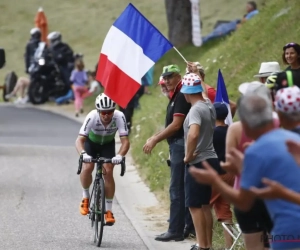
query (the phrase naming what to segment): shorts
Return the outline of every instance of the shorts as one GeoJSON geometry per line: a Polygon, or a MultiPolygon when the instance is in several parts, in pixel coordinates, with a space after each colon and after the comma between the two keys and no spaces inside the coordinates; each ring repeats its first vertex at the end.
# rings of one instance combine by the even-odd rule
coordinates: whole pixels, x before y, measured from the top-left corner
{"type": "Polygon", "coordinates": [[[257,198],[252,207],[249,211],[245,212],[239,210],[235,208],[234,207],[234,211],[236,218],[241,230],[244,234],[251,233],[255,233],[263,231],[270,233],[271,230],[273,226],[273,223],[271,219],[263,201],[257,198]]]}
{"type": "MultiPolygon", "coordinates": [[[[186,207],[190,207],[201,208],[203,204],[204,205],[209,205],[210,203],[211,196],[212,192],[211,186],[198,183],[190,174],[188,170],[189,166],[190,165],[186,165],[185,174],[185,203],[186,207]]],[[[213,158],[209,159],[205,159],[214,169],[218,169],[220,165],[219,164],[218,158],[213,158]]],[[[202,169],[203,169],[202,163],[200,162],[200,163],[193,164],[191,165],[197,168],[202,169]]]]}
{"type": "Polygon", "coordinates": [[[93,142],[88,138],[87,138],[84,145],[84,148],[87,154],[95,158],[98,156],[111,159],[112,158],[116,155],[115,150],[115,140],[112,141],[104,145],[101,145],[93,142]]]}
{"type": "MultiPolygon", "coordinates": [[[[239,225],[240,228],[243,234],[249,234],[253,233],[262,232],[264,233],[264,239],[268,239],[268,238],[267,234],[270,233],[273,227],[273,223],[263,201],[259,199],[257,199],[254,203],[254,204],[250,210],[246,212],[241,211],[235,208],[234,209],[235,216],[239,225]]],[[[264,242],[264,244],[267,249],[270,245],[268,241],[264,242]]]]}
{"type": "MultiPolygon", "coordinates": [[[[230,205],[230,203],[225,200],[218,192],[213,189],[212,190],[212,194],[210,202],[210,205],[213,207],[218,221],[232,221],[232,213],[230,205]]],[[[220,176],[222,180],[230,186],[233,187],[235,178],[235,176],[231,174],[227,173],[225,174],[220,176]]]]}

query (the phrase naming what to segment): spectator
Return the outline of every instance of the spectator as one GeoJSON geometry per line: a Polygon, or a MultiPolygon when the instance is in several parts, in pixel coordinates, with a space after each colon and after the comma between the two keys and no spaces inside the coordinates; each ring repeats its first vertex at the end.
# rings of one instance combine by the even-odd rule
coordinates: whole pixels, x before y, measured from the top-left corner
{"type": "Polygon", "coordinates": [[[137,96],[135,95],[129,102],[127,105],[127,107],[125,109],[119,106],[119,110],[124,113],[126,119],[129,135],[131,132],[132,124],[132,120],[134,113],[135,105],[137,96]]]}
{"type": "Polygon", "coordinates": [[[202,95],[203,90],[200,77],[193,73],[191,73],[184,76],[182,81],[183,83],[181,91],[184,95],[187,102],[191,104],[191,108],[184,122],[185,155],[184,162],[187,164],[185,169],[185,185],[186,207],[189,207],[196,233],[197,244],[192,247],[193,250],[200,249],[210,249],[211,246],[209,240],[210,235],[207,235],[207,228],[209,223],[211,223],[212,217],[209,206],[211,195],[211,187],[207,185],[203,185],[196,183],[187,170],[191,166],[202,169],[202,161],[207,160],[216,170],[221,172],[221,170],[218,159],[213,146],[213,136],[216,117],[216,113],[214,108],[209,99],[204,99],[202,95]]]}
{"type": "Polygon", "coordinates": [[[243,18],[240,22],[240,24],[236,26],[238,27],[236,28],[238,28],[244,23],[259,13],[258,8],[257,10],[257,5],[255,1],[248,1],[246,7],[246,13],[243,18]]]}
{"type": "Polygon", "coordinates": [[[39,28],[33,28],[30,30],[30,34],[31,36],[29,42],[27,43],[24,57],[25,59],[25,72],[28,73],[29,73],[29,69],[31,65],[34,61],[34,56],[35,52],[38,47],[40,42],[41,42],[41,32],[39,28]]]}
{"type": "Polygon", "coordinates": [[[203,43],[204,44],[211,40],[216,38],[223,37],[230,34],[239,28],[247,21],[252,18],[259,13],[256,3],[253,1],[249,1],[246,6],[246,12],[247,12],[242,19],[238,19],[230,21],[223,21],[216,27],[215,27],[213,31],[202,39],[203,43]]]}
{"type": "MultiPolygon", "coordinates": [[[[247,250],[269,248],[268,242],[264,243],[261,239],[265,237],[272,229],[272,222],[264,203],[261,200],[257,199],[250,210],[246,212],[242,211],[236,207],[234,207],[234,213],[244,237],[245,246],[247,250]]],[[[227,156],[232,148],[237,149],[242,152],[244,152],[246,145],[252,144],[253,140],[246,135],[239,120],[230,125],[226,136],[226,154],[227,156]]],[[[266,86],[259,82],[253,82],[251,83],[244,83],[239,86],[239,90],[242,95],[252,93],[263,96],[271,101],[271,96],[266,86]]],[[[242,170],[242,168],[236,168],[230,158],[226,157],[226,162],[220,165],[228,172],[235,174],[235,178],[234,189],[239,190],[242,170]]],[[[279,123],[274,114],[273,113],[274,123],[279,127],[279,123]]]]}
{"type": "Polygon", "coordinates": [[[188,221],[188,217],[185,213],[184,180],[184,141],[183,122],[190,109],[190,104],[186,102],[184,96],[180,91],[182,86],[181,79],[180,70],[177,65],[168,65],[163,68],[162,76],[165,82],[168,91],[172,91],[167,109],[166,118],[166,125],[165,129],[157,133],[148,139],[142,150],[147,154],[150,154],[156,144],[166,139],[169,145],[170,155],[170,168],[171,172],[170,189],[170,198],[171,202],[170,207],[170,218],[168,231],[155,238],[155,240],[162,241],[169,241],[173,240],[177,241],[184,240],[184,230],[185,224],[191,224],[185,221],[185,216],[188,221]]]}
{"type": "Polygon", "coordinates": [[[72,72],[71,75],[70,80],[72,83],[72,88],[74,92],[75,100],[75,116],[77,117],[79,116],[79,112],[83,113],[83,100],[85,95],[89,92],[87,86],[86,86],[88,79],[86,71],[84,71],[84,64],[82,60],[81,59],[77,59],[75,63],[75,68],[72,72]]]}
{"type": "MultiPolygon", "coordinates": [[[[276,95],[275,102],[275,106],[279,116],[280,122],[283,128],[291,131],[296,133],[300,135],[300,89],[296,86],[292,86],[294,87],[285,88],[278,91],[276,95]]],[[[269,179],[265,178],[261,181],[267,186],[263,188],[253,188],[252,191],[257,195],[262,198],[274,199],[276,198],[281,199],[286,199],[292,202],[296,202],[289,199],[295,197],[292,190],[290,190],[284,187],[279,183],[269,179]]],[[[293,143],[289,142],[288,145],[293,145],[293,143]]],[[[299,154],[299,151],[296,153],[299,154]]]]}
{"type": "Polygon", "coordinates": [[[74,66],[74,60],[73,51],[70,46],[66,43],[62,42],[62,37],[60,33],[56,31],[50,33],[47,37],[50,43],[49,46],[49,51],[50,51],[55,62],[58,66],[63,82],[68,85],[70,84],[69,78],[70,78],[71,71],[73,70],[74,66]]]}
{"type": "Polygon", "coordinates": [[[262,62],[260,66],[259,73],[256,75],[253,76],[260,79],[258,80],[262,83],[265,83],[268,77],[273,73],[277,73],[281,71],[280,68],[280,66],[278,62],[262,62]]]}
{"type": "MultiPolygon", "coordinates": [[[[200,76],[202,85],[203,86],[205,87],[204,90],[203,94],[209,98],[212,103],[214,103],[216,95],[216,89],[205,83],[205,74],[204,67],[198,62],[191,62],[187,65],[186,72],[191,72],[196,74],[200,76]]],[[[236,103],[230,100],[229,101],[232,117],[234,117],[236,110],[236,103]]]]}
{"type": "Polygon", "coordinates": [[[300,45],[296,43],[287,43],[283,48],[283,50],[282,59],[285,64],[290,65],[284,70],[287,70],[300,71],[300,45]]]}
{"type": "Polygon", "coordinates": [[[162,76],[159,78],[159,80],[158,85],[160,86],[162,94],[170,99],[172,95],[172,92],[168,91],[167,87],[166,86],[165,82],[162,76]]]}
{"type": "MultiPolygon", "coordinates": [[[[218,157],[219,162],[225,162],[226,137],[228,126],[225,122],[225,120],[228,114],[228,110],[227,106],[223,103],[213,103],[216,111],[216,122],[213,137],[213,145],[216,153],[218,157]]],[[[220,195],[221,194],[212,188],[212,196],[209,204],[213,207],[218,221],[223,222],[228,224],[232,224],[232,213],[230,208],[230,204],[220,195]]],[[[234,183],[234,175],[230,173],[225,173],[220,177],[224,182],[233,187],[234,183]]],[[[224,228],[223,230],[225,241],[225,245],[226,249],[229,249],[233,243],[232,237],[230,235],[224,228]]],[[[207,226],[207,235],[211,235],[210,240],[210,246],[212,243],[212,236],[213,222],[211,219],[211,224],[207,226]]]]}
{"type": "MultiPolygon", "coordinates": [[[[267,99],[259,95],[250,94],[242,97],[239,103],[238,112],[247,135],[257,141],[246,150],[245,156],[240,152],[236,150],[231,150],[231,156],[238,166],[243,164],[243,171],[240,191],[235,192],[220,180],[216,172],[205,163],[206,170],[190,169],[193,176],[202,182],[214,185],[228,200],[236,205],[242,210],[248,210],[254,200],[255,196],[250,190],[251,187],[263,187],[261,180],[265,177],[274,180],[294,191],[300,193],[300,187],[299,183],[300,173],[300,168],[288,151],[285,142],[288,140],[294,140],[300,143],[300,137],[295,133],[282,129],[275,129],[272,116],[272,105],[267,99]],[[264,157],[261,156],[261,152],[264,152],[264,157]]],[[[300,206],[278,199],[274,200],[266,200],[266,205],[272,217],[274,224],[271,234],[271,245],[272,249],[296,249],[300,248],[300,243],[298,240],[298,233],[300,230],[299,219],[300,221],[300,206]]]]}
{"type": "Polygon", "coordinates": [[[154,66],[146,73],[145,77],[142,78],[142,84],[144,87],[144,94],[151,94],[151,92],[149,90],[149,86],[151,86],[153,82],[153,78],[154,66]]]}
{"type": "MultiPolygon", "coordinates": [[[[184,230],[184,238],[193,237],[195,237],[195,231],[191,216],[188,208],[185,209],[186,217],[185,219],[186,223],[184,230]]],[[[164,96],[168,97],[169,101],[170,100],[173,93],[172,91],[168,91],[162,76],[161,76],[158,83],[161,88],[161,91],[164,96]]],[[[169,167],[170,165],[170,159],[169,159],[167,160],[169,167]]],[[[169,219],[168,222],[170,221],[169,219]]],[[[170,156],[168,157],[170,158],[170,156]]]]}
{"type": "Polygon", "coordinates": [[[23,104],[27,103],[29,98],[28,97],[26,93],[26,91],[30,84],[30,80],[26,77],[22,77],[18,78],[17,82],[12,92],[6,95],[5,97],[6,99],[10,99],[15,96],[19,93],[20,93],[20,95],[16,101],[13,103],[18,104],[23,104]]]}
{"type": "Polygon", "coordinates": [[[89,86],[89,90],[84,97],[84,98],[88,97],[92,95],[96,95],[100,94],[101,90],[101,86],[98,81],[97,82],[95,78],[96,76],[96,75],[94,71],[88,71],[87,73],[89,86]]]}

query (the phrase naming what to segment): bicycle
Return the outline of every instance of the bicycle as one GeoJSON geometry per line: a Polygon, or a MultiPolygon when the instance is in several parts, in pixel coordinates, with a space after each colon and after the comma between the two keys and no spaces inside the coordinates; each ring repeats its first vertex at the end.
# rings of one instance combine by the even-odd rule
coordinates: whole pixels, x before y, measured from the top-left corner
{"type": "MultiPolygon", "coordinates": [[[[88,205],[89,209],[89,213],[88,214],[91,221],[91,227],[94,228],[94,243],[96,243],[96,246],[99,247],[101,246],[103,234],[103,229],[106,224],[105,221],[104,216],[106,212],[105,207],[105,187],[104,182],[103,175],[105,175],[105,169],[103,166],[104,163],[112,163],[110,159],[105,158],[101,157],[97,157],[93,159],[92,158],[91,162],[96,163],[96,172],[93,184],[93,188],[91,194],[91,198],[88,205]]],[[[124,156],[122,162],[120,163],[121,167],[121,176],[124,176],[126,169],[125,158],[124,156]]],[[[83,158],[81,155],[79,159],[79,164],[77,174],[80,175],[82,168],[83,158]]]]}

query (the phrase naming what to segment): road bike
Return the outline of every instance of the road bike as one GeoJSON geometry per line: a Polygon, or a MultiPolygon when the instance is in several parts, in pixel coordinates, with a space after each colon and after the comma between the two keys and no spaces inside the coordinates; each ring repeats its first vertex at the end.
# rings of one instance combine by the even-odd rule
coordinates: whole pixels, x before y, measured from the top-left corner
{"type": "MultiPolygon", "coordinates": [[[[88,216],[91,221],[91,225],[94,230],[94,242],[98,248],[101,244],[103,235],[103,229],[106,224],[105,220],[105,216],[106,211],[105,206],[105,190],[104,179],[103,177],[106,173],[103,164],[108,163],[112,163],[111,159],[101,157],[97,157],[93,159],[92,158],[91,162],[96,163],[96,173],[93,184],[93,188],[91,194],[88,206],[89,210],[88,216]]],[[[120,163],[121,167],[121,176],[124,176],[126,169],[125,158],[124,156],[122,162],[120,163]]],[[[83,161],[83,157],[81,155],[79,159],[79,164],[77,173],[78,175],[81,173],[83,161]]]]}

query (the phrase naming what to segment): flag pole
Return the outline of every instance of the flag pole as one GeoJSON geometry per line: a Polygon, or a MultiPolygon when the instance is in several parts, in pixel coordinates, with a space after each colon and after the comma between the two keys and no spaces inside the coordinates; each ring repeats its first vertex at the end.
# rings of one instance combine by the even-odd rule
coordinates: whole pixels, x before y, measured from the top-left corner
{"type": "Polygon", "coordinates": [[[184,61],[188,64],[188,62],[183,56],[177,49],[175,46],[173,46],[174,50],[181,56],[184,61]]]}

